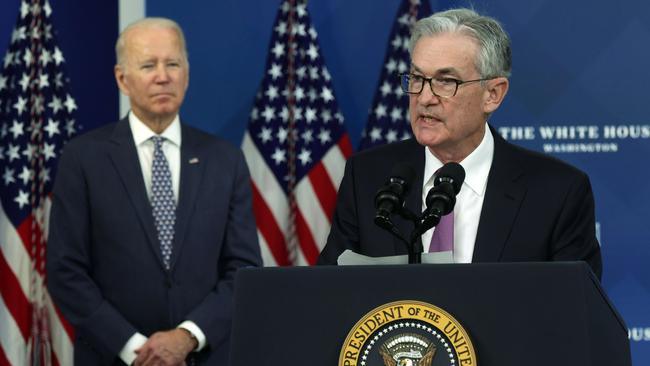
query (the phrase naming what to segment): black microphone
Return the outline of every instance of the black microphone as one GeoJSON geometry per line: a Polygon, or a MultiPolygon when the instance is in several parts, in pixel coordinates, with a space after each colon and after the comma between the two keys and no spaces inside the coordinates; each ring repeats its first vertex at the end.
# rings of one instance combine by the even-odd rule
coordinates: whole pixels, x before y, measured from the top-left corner
{"type": "Polygon", "coordinates": [[[383,187],[380,188],[375,196],[376,215],[374,220],[375,224],[387,230],[392,230],[394,226],[390,217],[392,213],[401,209],[403,205],[405,196],[407,194],[415,175],[414,169],[408,163],[397,163],[392,169],[390,176],[383,187]]]}
{"type": "Polygon", "coordinates": [[[434,176],[434,187],[429,191],[425,200],[427,208],[423,213],[422,217],[422,221],[415,234],[418,236],[425,232],[437,224],[442,216],[449,214],[453,209],[456,202],[456,196],[460,190],[465,177],[465,172],[463,168],[459,163],[451,162],[444,165],[434,176]]]}

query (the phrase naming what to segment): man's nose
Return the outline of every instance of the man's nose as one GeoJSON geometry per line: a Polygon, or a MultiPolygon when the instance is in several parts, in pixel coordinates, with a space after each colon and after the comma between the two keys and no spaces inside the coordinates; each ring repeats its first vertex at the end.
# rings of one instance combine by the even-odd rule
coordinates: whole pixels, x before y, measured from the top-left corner
{"type": "Polygon", "coordinates": [[[169,73],[165,65],[163,64],[162,64],[156,67],[156,77],[155,81],[159,83],[163,83],[168,82],[170,78],[169,73]]]}

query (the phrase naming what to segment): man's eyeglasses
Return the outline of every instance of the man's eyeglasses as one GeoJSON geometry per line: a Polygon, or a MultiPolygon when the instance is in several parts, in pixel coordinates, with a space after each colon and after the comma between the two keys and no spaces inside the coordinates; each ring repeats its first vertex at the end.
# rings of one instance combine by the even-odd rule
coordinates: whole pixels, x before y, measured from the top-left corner
{"type": "Polygon", "coordinates": [[[403,74],[400,74],[400,82],[402,91],[409,94],[420,94],[423,90],[425,84],[428,83],[433,94],[438,97],[449,98],[455,96],[460,85],[469,83],[489,80],[494,78],[484,78],[464,81],[452,78],[437,77],[435,78],[427,78],[421,75],[407,73],[403,74]]]}

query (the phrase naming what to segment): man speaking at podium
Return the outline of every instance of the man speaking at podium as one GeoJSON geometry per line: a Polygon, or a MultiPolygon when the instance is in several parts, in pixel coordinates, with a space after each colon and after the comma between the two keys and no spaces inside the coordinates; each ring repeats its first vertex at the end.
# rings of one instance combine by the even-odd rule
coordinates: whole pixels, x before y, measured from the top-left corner
{"type": "MultiPolygon", "coordinates": [[[[600,249],[595,234],[594,200],[588,176],[583,172],[554,158],[520,148],[505,141],[487,122],[490,115],[499,107],[508,91],[511,62],[510,39],[497,20],[466,9],[455,9],[434,14],[416,23],[412,32],[410,46],[411,64],[409,72],[400,76],[402,89],[409,97],[410,122],[415,138],[360,152],[348,160],[339,191],[330,234],[319,259],[319,264],[335,264],[339,255],[347,249],[372,257],[407,254],[406,244],[375,224],[375,193],[391,175],[392,168],[407,163],[413,168],[412,182],[405,182],[404,206],[415,214],[423,211],[427,194],[434,184],[434,174],[447,162],[461,163],[466,175],[452,212],[442,217],[436,228],[426,231],[421,237],[424,252],[452,250],[454,263],[585,260],[600,279],[602,269],[600,249]]],[[[405,235],[412,231],[413,223],[395,214],[392,218],[395,228],[405,235]]]]}

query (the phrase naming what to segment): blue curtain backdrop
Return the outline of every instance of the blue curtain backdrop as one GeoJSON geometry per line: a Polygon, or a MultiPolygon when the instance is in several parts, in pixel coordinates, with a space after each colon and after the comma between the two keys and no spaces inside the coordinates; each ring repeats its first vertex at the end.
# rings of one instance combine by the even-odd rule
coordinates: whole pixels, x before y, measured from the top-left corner
{"type": "MultiPolygon", "coordinates": [[[[510,140],[527,147],[548,152],[581,168],[590,175],[595,193],[598,227],[604,258],[603,285],[625,319],[630,331],[635,366],[650,364],[650,206],[649,176],[646,159],[650,152],[650,91],[650,3],[639,1],[614,2],[602,0],[561,2],[549,0],[473,0],[473,8],[499,18],[513,39],[513,72],[510,91],[504,104],[490,121],[510,140]]],[[[278,0],[250,0],[191,1],[157,0],[147,2],[147,15],[172,17],[186,30],[191,66],[190,87],[182,113],[184,120],[207,131],[220,135],[239,145],[262,74],[278,0]]],[[[399,0],[311,0],[309,8],[353,145],[357,146],[379,76],[391,26],[399,0]]],[[[64,52],[81,123],[88,129],[118,118],[117,92],[112,74],[113,46],[117,31],[117,1],[91,2],[80,0],[51,0],[60,46],[64,52]]],[[[4,0],[0,15],[0,49],[4,55],[18,11],[19,0],[4,0]]],[[[465,1],[430,1],[434,10],[469,4],[465,1]]]]}

